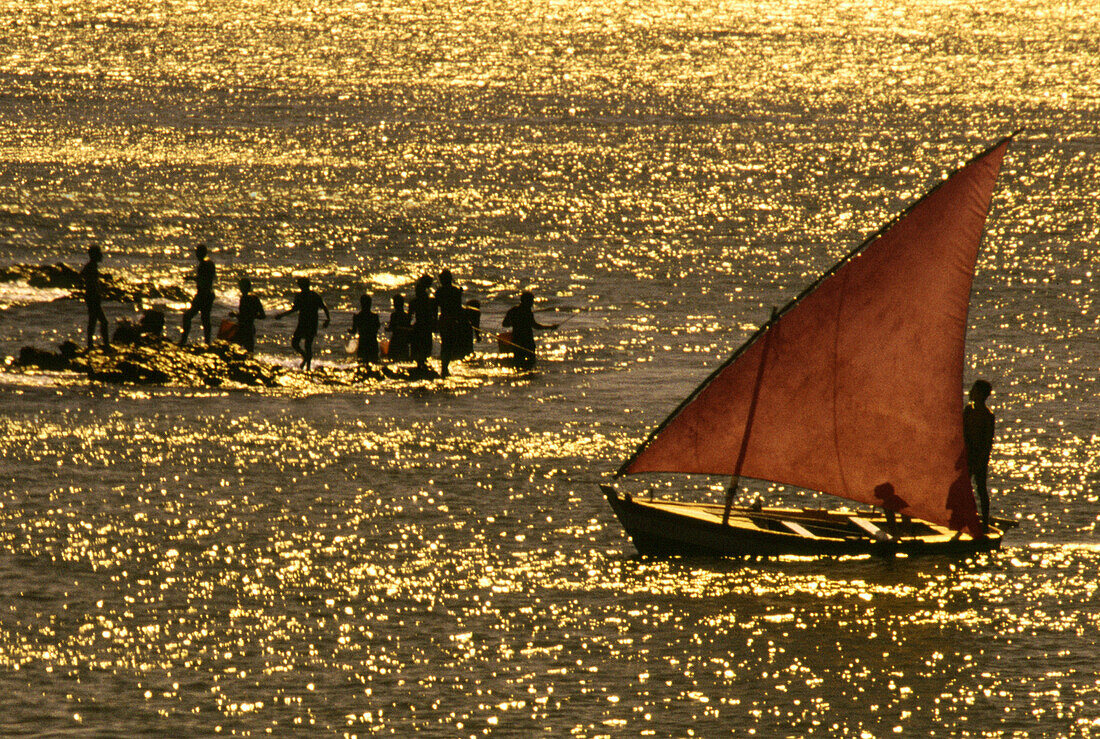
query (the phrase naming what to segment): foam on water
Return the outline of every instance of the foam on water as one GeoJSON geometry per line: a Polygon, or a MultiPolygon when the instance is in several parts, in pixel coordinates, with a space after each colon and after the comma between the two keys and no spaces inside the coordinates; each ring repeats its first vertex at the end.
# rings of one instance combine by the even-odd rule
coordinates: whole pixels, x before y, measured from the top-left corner
{"type": "Polygon", "coordinates": [[[13,307],[53,301],[71,296],[71,291],[66,289],[48,288],[38,288],[22,282],[0,283],[0,310],[7,310],[13,307]]]}

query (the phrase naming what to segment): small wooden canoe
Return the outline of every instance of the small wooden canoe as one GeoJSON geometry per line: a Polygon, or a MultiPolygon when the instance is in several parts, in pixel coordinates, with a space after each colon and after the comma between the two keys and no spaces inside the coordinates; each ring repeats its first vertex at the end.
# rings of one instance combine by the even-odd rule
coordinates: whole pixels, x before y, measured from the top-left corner
{"type": "Polygon", "coordinates": [[[760,556],[765,557],[788,555],[815,556],[864,555],[892,556],[898,553],[912,555],[947,554],[956,556],[999,549],[1003,532],[992,528],[985,537],[976,537],[925,521],[900,518],[892,524],[880,510],[837,510],[754,507],[734,506],[727,524],[722,524],[724,504],[689,503],[663,499],[641,500],[622,493],[610,485],[600,485],[633,544],[642,555],[760,556]]]}

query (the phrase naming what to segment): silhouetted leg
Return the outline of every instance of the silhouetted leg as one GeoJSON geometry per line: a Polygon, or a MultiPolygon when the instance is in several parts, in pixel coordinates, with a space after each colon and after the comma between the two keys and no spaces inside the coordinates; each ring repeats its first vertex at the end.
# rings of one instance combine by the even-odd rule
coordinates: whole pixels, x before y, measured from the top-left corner
{"type": "Polygon", "coordinates": [[[97,303],[88,303],[88,349],[93,348],[95,330],[98,323],[102,332],[104,347],[109,346],[109,338],[107,321],[101,305],[97,303]]]}
{"type": "Polygon", "coordinates": [[[105,348],[110,347],[108,323],[105,315],[101,307],[98,310],[98,320],[100,324],[101,332],[103,340],[103,344],[105,348]]]}
{"type": "Polygon", "coordinates": [[[296,331],[292,338],[292,348],[302,357],[302,361],[299,367],[305,367],[306,361],[306,356],[301,345],[303,337],[301,333],[296,331]]]}
{"type": "Polygon", "coordinates": [[[304,343],[303,362],[305,369],[310,370],[313,353],[313,346],[315,335],[312,334],[305,336],[304,343]]]}
{"type": "Polygon", "coordinates": [[[90,351],[93,347],[96,324],[99,319],[90,305],[88,311],[87,340],[87,347],[90,351]]]}
{"type": "Polygon", "coordinates": [[[453,361],[459,359],[463,356],[461,348],[462,337],[460,327],[454,319],[449,319],[444,325],[441,334],[441,350],[440,354],[441,366],[441,377],[447,377],[449,373],[449,364],[453,361]]]}
{"type": "Polygon", "coordinates": [[[205,343],[209,345],[211,342],[212,327],[211,322],[211,309],[206,307],[200,312],[200,316],[204,335],[205,343]]]}
{"type": "Polygon", "coordinates": [[[988,469],[980,469],[973,472],[973,478],[975,485],[975,491],[978,496],[980,504],[983,525],[988,531],[990,516],[990,503],[987,486],[988,469]]]}
{"type": "Polygon", "coordinates": [[[429,369],[428,361],[432,355],[433,347],[432,337],[429,332],[423,339],[421,365],[425,370],[429,369]]]}
{"type": "Polygon", "coordinates": [[[182,319],[182,334],[178,343],[181,347],[186,344],[191,327],[192,321],[195,315],[199,312],[197,306],[193,303],[183,314],[182,319]]]}
{"type": "Polygon", "coordinates": [[[251,353],[254,352],[255,338],[255,329],[251,326],[247,326],[243,324],[239,324],[235,335],[230,341],[236,343],[251,353]]]}
{"type": "Polygon", "coordinates": [[[428,366],[427,360],[431,353],[431,339],[430,334],[426,337],[421,333],[414,333],[412,339],[412,353],[418,370],[427,370],[428,366]]]}
{"type": "Polygon", "coordinates": [[[533,347],[529,347],[517,345],[513,347],[513,365],[515,369],[524,371],[533,369],[536,363],[536,356],[533,347]]]}

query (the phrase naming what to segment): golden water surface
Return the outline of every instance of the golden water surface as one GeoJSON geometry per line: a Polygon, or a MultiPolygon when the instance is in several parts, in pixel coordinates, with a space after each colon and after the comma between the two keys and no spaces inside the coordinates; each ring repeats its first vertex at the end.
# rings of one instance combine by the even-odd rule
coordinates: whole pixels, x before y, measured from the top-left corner
{"type": "MultiPolygon", "coordinates": [[[[0,372],[0,734],[98,735],[575,735],[579,736],[1100,734],[1098,485],[1096,245],[1100,237],[1100,12],[1092,2],[562,2],[5,1],[0,12],[0,265],[81,263],[89,242],[104,246],[104,270],[146,283],[183,286],[195,242],[208,243],[219,269],[218,316],[236,307],[235,277],[249,273],[270,313],[289,306],[294,275],[311,275],[335,313],[319,347],[321,365],[346,364],[342,336],[363,290],[383,309],[423,271],[450,267],[493,329],[526,287],[562,328],[540,336],[540,372],[515,377],[487,343],[445,383],[381,381],[336,389],[303,375],[276,389],[101,386],[67,374],[0,372]],[[999,427],[992,468],[995,513],[1020,520],[1000,552],[975,559],[729,561],[640,559],[596,488],[663,416],[780,304],[927,188],[991,142],[1021,127],[997,187],[972,302],[967,379],[990,378],[999,427]]],[[[54,289],[0,282],[0,354],[83,336],[83,306],[54,289]]],[[[259,357],[293,369],[289,320],[260,324],[259,357]]],[[[759,483],[769,502],[795,502],[793,491],[759,483]]],[[[169,335],[175,338],[182,302],[169,302],[169,335]]],[[[108,304],[110,318],[134,315],[135,306],[108,304]]],[[[688,482],[701,495],[722,482],[688,482]]]]}

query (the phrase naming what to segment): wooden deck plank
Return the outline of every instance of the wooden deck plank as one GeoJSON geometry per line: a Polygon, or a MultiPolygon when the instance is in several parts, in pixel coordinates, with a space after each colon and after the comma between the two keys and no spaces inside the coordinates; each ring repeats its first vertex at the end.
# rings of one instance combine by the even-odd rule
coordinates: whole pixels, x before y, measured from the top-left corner
{"type": "Polygon", "coordinates": [[[849,520],[868,534],[873,538],[879,541],[893,541],[894,537],[871,522],[866,519],[856,516],[852,516],[849,520]]]}
{"type": "Polygon", "coordinates": [[[815,539],[819,537],[798,523],[783,519],[780,519],[780,523],[790,531],[798,535],[808,538],[815,539]]]}

